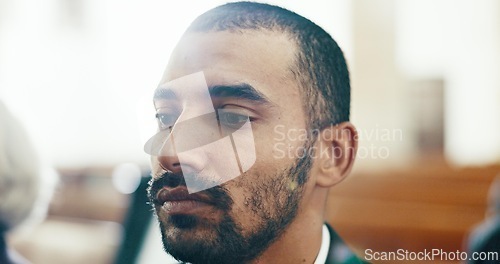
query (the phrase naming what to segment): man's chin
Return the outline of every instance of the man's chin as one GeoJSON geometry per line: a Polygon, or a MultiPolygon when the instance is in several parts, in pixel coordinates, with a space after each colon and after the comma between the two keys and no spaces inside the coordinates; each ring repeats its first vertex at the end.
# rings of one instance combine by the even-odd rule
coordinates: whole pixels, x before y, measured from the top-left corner
{"type": "Polygon", "coordinates": [[[205,240],[209,237],[213,237],[213,229],[199,217],[194,215],[173,215],[165,219],[160,219],[160,226],[165,242],[169,242],[170,244],[183,243],[192,243],[198,240],[205,240]]]}
{"type": "Polygon", "coordinates": [[[185,230],[194,229],[198,226],[199,226],[199,218],[195,216],[191,215],[173,215],[169,217],[169,223],[172,227],[185,230]]]}
{"type": "MultiPolygon", "coordinates": [[[[198,217],[190,215],[175,215],[169,217],[168,221],[164,222],[160,222],[163,246],[165,251],[179,261],[191,263],[205,263],[203,260],[210,257],[210,253],[213,249],[215,236],[213,229],[203,225],[198,217]]],[[[210,261],[207,263],[218,263],[210,261]]]]}

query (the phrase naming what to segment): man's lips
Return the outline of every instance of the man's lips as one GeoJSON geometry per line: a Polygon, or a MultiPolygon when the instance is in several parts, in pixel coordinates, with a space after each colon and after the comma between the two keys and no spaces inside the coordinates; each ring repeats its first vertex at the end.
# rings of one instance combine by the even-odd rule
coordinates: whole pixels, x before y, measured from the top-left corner
{"type": "Polygon", "coordinates": [[[156,195],[155,204],[162,205],[166,202],[171,201],[182,201],[187,200],[198,201],[206,203],[213,203],[209,198],[202,195],[198,193],[193,194],[189,194],[186,187],[179,187],[173,188],[163,187],[158,191],[156,195]]]}
{"type": "Polygon", "coordinates": [[[213,202],[209,198],[198,193],[193,194],[189,194],[186,187],[177,187],[173,189],[165,187],[159,190],[154,201],[155,205],[159,206],[169,214],[185,214],[190,212],[196,209],[201,207],[213,205],[213,202]]]}

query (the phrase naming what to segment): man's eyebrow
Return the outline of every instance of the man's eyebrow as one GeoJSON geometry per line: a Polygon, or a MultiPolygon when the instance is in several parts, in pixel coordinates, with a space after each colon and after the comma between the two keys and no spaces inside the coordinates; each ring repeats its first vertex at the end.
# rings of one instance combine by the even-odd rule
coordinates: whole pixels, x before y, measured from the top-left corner
{"type": "Polygon", "coordinates": [[[240,84],[226,85],[214,85],[209,87],[209,92],[212,97],[225,98],[236,98],[253,101],[258,103],[269,104],[270,102],[267,97],[250,85],[245,83],[240,84]]]}
{"type": "Polygon", "coordinates": [[[169,100],[176,99],[177,97],[177,95],[169,88],[158,88],[157,90],[156,88],[153,98],[155,100],[163,99],[165,100],[169,100]]]}
{"type": "MultiPolygon", "coordinates": [[[[267,97],[250,85],[245,83],[240,84],[224,85],[214,85],[208,87],[210,96],[220,98],[235,98],[242,99],[264,104],[271,104],[267,97]]],[[[174,100],[178,98],[174,91],[167,87],[165,87],[156,89],[153,99],[156,100],[174,100]]]]}

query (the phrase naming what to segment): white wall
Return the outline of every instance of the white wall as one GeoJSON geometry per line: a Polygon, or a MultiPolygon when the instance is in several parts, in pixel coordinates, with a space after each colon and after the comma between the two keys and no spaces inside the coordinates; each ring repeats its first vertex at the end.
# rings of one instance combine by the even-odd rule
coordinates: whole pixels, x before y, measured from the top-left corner
{"type": "Polygon", "coordinates": [[[440,1],[426,0],[415,1],[411,0],[396,1],[397,15],[396,21],[398,66],[408,78],[443,78],[445,86],[445,153],[450,162],[459,165],[482,165],[500,162],[500,2],[495,0],[474,1],[470,0],[444,0],[440,1]]]}

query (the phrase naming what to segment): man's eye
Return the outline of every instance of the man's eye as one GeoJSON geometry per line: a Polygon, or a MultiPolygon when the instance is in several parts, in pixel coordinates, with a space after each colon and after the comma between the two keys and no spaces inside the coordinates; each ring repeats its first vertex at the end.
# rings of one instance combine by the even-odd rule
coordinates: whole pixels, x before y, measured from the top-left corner
{"type": "Polygon", "coordinates": [[[161,129],[165,129],[170,128],[173,126],[177,119],[177,117],[173,115],[167,114],[156,114],[156,119],[158,120],[158,124],[160,128],[161,129]]]}
{"type": "Polygon", "coordinates": [[[223,125],[234,128],[238,128],[242,126],[248,119],[249,121],[249,116],[230,112],[219,111],[218,115],[219,119],[221,125],[223,125]]]}

